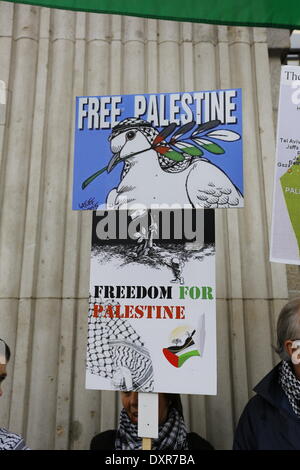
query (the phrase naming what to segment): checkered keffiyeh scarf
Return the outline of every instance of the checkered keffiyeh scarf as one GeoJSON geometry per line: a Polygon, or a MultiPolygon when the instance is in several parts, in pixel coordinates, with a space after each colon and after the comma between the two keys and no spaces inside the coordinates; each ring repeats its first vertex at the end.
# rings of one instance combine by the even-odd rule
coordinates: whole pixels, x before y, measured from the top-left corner
{"type": "Polygon", "coordinates": [[[145,392],[153,390],[154,384],[153,369],[151,357],[141,338],[129,322],[123,319],[109,319],[93,316],[93,308],[98,299],[90,297],[90,303],[88,323],[87,367],[91,373],[105,378],[110,379],[115,389],[125,391],[129,390],[145,392]]]}
{"type": "Polygon", "coordinates": [[[22,437],[3,428],[0,428],[0,450],[30,450],[26,445],[22,437]]]}
{"type": "MultiPolygon", "coordinates": [[[[153,450],[165,450],[169,449],[174,450],[188,450],[187,437],[187,430],[183,419],[179,412],[175,408],[171,408],[167,421],[159,427],[159,432],[158,439],[154,439],[152,447],[153,450]]],[[[142,448],[142,438],[138,436],[138,425],[131,422],[124,408],[122,410],[120,416],[120,423],[115,443],[115,450],[138,450],[142,448]]]]}
{"type": "Polygon", "coordinates": [[[155,138],[160,132],[155,128],[148,122],[142,119],[136,118],[132,118],[127,118],[119,122],[112,130],[111,137],[115,137],[120,134],[131,129],[140,130],[145,136],[151,145],[155,138]]]}
{"type": "Polygon", "coordinates": [[[300,380],[297,379],[293,372],[291,363],[283,360],[280,368],[279,381],[282,388],[287,396],[290,403],[296,415],[300,418],[300,380]]]}
{"type": "MultiPolygon", "coordinates": [[[[145,136],[151,146],[159,133],[159,130],[152,126],[149,122],[142,119],[129,117],[121,121],[112,129],[111,138],[113,138],[122,133],[131,129],[138,130],[145,136]]],[[[195,157],[192,156],[184,152],[184,160],[179,162],[175,162],[171,159],[161,154],[157,153],[159,163],[162,169],[163,170],[169,173],[175,173],[180,172],[186,169],[193,161],[195,157]]],[[[123,169],[121,178],[123,179],[130,169],[130,163],[126,160],[123,169]]],[[[160,145],[164,145],[166,143],[163,139],[160,143],[160,145]]]]}

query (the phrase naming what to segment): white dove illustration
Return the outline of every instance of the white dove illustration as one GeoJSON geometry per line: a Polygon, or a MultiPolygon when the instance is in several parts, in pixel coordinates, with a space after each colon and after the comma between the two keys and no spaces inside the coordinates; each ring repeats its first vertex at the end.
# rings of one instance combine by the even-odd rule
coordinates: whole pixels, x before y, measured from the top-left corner
{"type": "MultiPolygon", "coordinates": [[[[117,163],[124,161],[124,166],[118,186],[110,191],[107,197],[107,207],[115,209],[129,207],[135,204],[140,204],[149,207],[159,204],[173,205],[178,203],[181,207],[206,208],[218,208],[239,207],[243,206],[243,195],[224,172],[218,167],[202,156],[203,151],[185,140],[178,140],[181,136],[194,127],[194,121],[183,126],[178,131],[174,133],[169,144],[164,140],[177,126],[173,123],[164,131],[160,132],[145,120],[134,118],[128,118],[115,125],[109,138],[113,156],[108,165],[107,169],[109,173],[117,163]]],[[[238,133],[225,130],[215,130],[206,135],[220,140],[231,141],[241,139],[238,133]]],[[[201,148],[209,149],[209,145],[222,150],[218,145],[207,139],[197,136],[197,130],[192,134],[193,140],[201,148]]],[[[202,125],[202,131],[217,126],[216,121],[202,125]]]]}

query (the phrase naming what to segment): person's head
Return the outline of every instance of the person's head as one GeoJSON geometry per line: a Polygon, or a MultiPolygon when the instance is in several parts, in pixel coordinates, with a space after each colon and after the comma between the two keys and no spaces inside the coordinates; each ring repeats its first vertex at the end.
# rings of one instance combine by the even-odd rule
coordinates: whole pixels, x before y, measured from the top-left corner
{"type": "MultiPolygon", "coordinates": [[[[179,394],[173,394],[159,393],[158,411],[159,415],[159,425],[163,424],[167,420],[169,411],[172,407],[177,409],[181,416],[183,416],[181,400],[179,394]]],[[[137,424],[138,420],[138,392],[128,391],[130,392],[121,392],[121,398],[123,406],[126,411],[128,416],[133,424],[137,424]]]]}
{"type": "Polygon", "coordinates": [[[4,340],[0,339],[0,396],[2,396],[2,390],[1,386],[3,382],[7,375],[6,369],[6,365],[8,362],[10,358],[10,350],[8,346],[5,342],[4,340]]]}
{"type": "MultiPolygon", "coordinates": [[[[276,352],[278,353],[282,360],[290,361],[294,351],[292,345],[295,340],[300,340],[300,298],[295,298],[286,304],[282,309],[278,318],[277,325],[277,345],[276,352]]],[[[294,366],[295,372],[300,378],[300,364],[294,366]]]]}

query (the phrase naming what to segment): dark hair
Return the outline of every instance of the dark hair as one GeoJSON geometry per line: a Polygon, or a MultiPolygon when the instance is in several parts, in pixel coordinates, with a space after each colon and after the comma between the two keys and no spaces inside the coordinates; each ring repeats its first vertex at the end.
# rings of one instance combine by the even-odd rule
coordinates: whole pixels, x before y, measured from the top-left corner
{"type": "Polygon", "coordinates": [[[9,347],[5,341],[0,338],[0,342],[1,341],[4,343],[5,347],[5,358],[7,362],[9,361],[11,354],[10,348],[9,347]]]}
{"type": "Polygon", "coordinates": [[[173,394],[167,393],[165,394],[170,403],[170,408],[172,407],[176,409],[178,411],[182,418],[184,418],[183,413],[183,409],[180,394],[173,394]]]}

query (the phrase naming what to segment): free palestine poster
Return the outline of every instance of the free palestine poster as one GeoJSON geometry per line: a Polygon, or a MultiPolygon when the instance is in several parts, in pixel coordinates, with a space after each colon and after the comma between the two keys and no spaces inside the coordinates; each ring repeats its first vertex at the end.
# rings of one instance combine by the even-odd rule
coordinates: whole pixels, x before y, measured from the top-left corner
{"type": "Polygon", "coordinates": [[[138,204],[148,209],[152,209],[163,204],[167,207],[175,205],[180,208],[232,208],[243,207],[242,108],[241,89],[207,91],[109,96],[89,96],[77,97],[76,104],[73,193],[73,210],[129,209],[138,204]]]}

